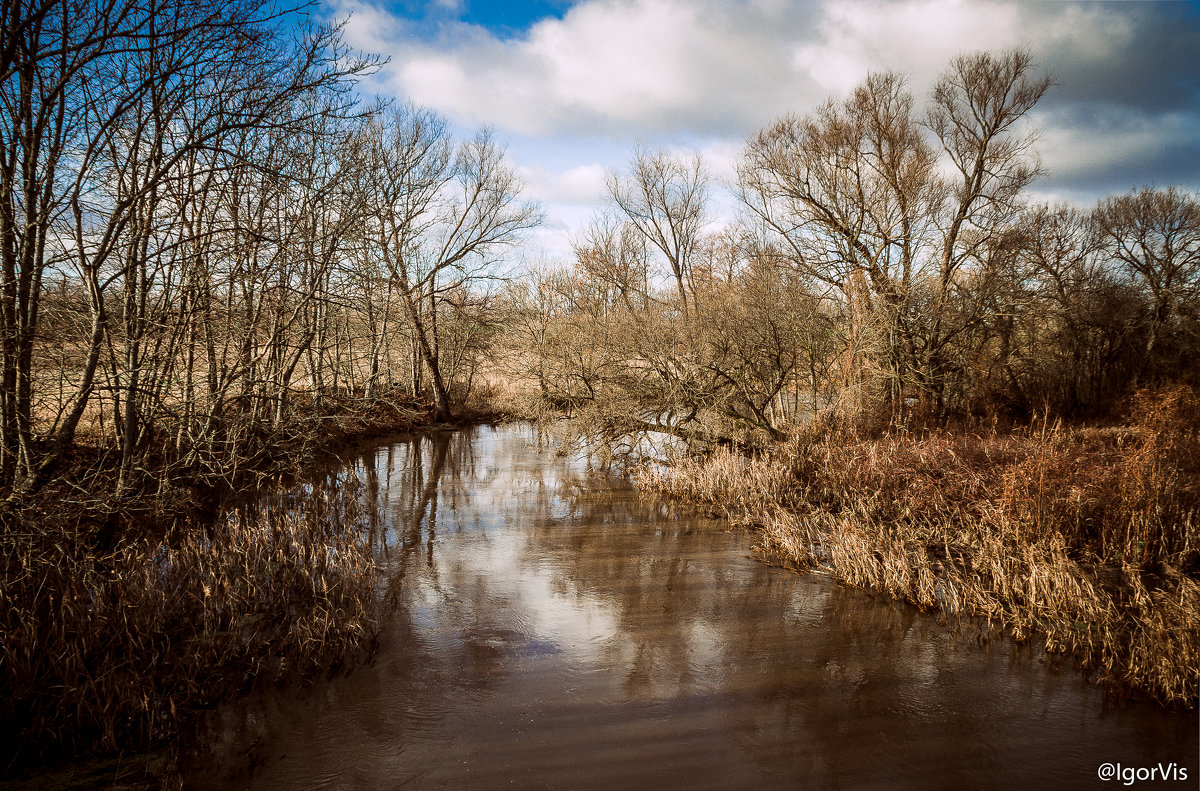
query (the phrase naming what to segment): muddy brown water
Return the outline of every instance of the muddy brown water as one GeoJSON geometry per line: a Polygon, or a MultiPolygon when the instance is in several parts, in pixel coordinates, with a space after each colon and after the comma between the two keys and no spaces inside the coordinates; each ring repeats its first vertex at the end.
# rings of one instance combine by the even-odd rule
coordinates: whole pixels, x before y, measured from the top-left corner
{"type": "Polygon", "coordinates": [[[383,534],[380,551],[393,609],[371,665],[308,688],[258,694],[214,711],[185,760],[188,787],[276,789],[429,788],[745,788],[1006,789],[1127,787],[1121,775],[1102,783],[1097,772],[1107,763],[1138,787],[1195,788],[1200,784],[1197,715],[1168,712],[1150,703],[1115,701],[1070,668],[1054,668],[1037,652],[1000,639],[983,643],[926,615],[813,575],[799,575],[764,564],[751,554],[752,536],[725,530],[720,521],[674,515],[645,501],[618,479],[589,470],[585,460],[557,457],[533,427],[520,425],[419,436],[367,452],[349,468],[363,480],[383,534]],[[1152,768],[1172,779],[1162,784],[1143,779],[1152,768]]]}

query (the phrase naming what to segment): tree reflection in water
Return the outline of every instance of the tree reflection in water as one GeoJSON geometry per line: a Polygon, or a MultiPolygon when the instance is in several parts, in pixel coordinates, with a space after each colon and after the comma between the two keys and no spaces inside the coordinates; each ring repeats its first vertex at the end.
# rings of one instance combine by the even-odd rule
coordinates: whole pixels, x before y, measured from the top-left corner
{"type": "Polygon", "coordinates": [[[982,646],[906,606],[879,601],[857,591],[762,564],[749,556],[750,536],[724,532],[720,521],[670,514],[580,459],[555,457],[548,439],[527,425],[419,435],[366,454],[349,467],[364,482],[391,610],[373,665],[307,690],[257,696],[217,711],[196,746],[194,784],[245,787],[493,787],[780,787],[999,788],[1018,783],[1090,788],[1099,763],[1124,760],[1129,766],[1175,761],[1196,767],[1196,728],[1193,718],[1134,703],[1106,709],[1102,693],[1072,673],[1048,670],[1037,654],[1002,641],[982,646]]]}

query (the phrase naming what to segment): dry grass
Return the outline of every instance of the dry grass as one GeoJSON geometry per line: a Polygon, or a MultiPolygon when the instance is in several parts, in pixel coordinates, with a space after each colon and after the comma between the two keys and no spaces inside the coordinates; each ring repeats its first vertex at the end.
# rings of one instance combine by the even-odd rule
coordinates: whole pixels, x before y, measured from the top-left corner
{"type": "Polygon", "coordinates": [[[1189,388],[1139,395],[1132,405],[1127,427],[1071,429],[1043,422],[1013,433],[939,431],[917,437],[899,432],[871,438],[817,428],[799,435],[768,457],[746,459],[724,451],[704,460],[681,460],[670,470],[646,468],[636,474],[640,488],[722,512],[759,527],[761,551],[798,568],[823,568],[847,583],[907,600],[924,609],[985,617],[1023,640],[1038,636],[1050,651],[1069,653],[1101,677],[1148,692],[1162,702],[1195,705],[1200,656],[1200,400],[1189,388]]]}
{"type": "Polygon", "coordinates": [[[4,639],[0,645],[0,717],[8,747],[27,758],[38,753],[143,750],[174,735],[187,714],[257,683],[307,677],[355,660],[373,643],[376,627],[376,567],[357,487],[352,479],[336,488],[297,490],[253,508],[235,509],[209,528],[191,522],[176,527],[163,540],[130,539],[100,554],[87,539],[48,528],[16,527],[3,535],[0,550],[0,615],[4,639]]]}

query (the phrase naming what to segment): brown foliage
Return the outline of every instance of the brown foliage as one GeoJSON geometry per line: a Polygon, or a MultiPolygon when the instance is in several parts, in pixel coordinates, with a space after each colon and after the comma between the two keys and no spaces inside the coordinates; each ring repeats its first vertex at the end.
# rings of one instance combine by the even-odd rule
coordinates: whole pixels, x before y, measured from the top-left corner
{"type": "Polygon", "coordinates": [[[357,488],[352,477],[334,489],[278,495],[264,507],[234,509],[210,529],[186,523],[161,540],[142,538],[121,541],[112,551],[98,552],[89,541],[50,528],[8,533],[0,550],[0,608],[4,640],[0,647],[0,717],[10,749],[28,754],[52,749],[123,751],[145,749],[174,735],[187,714],[255,684],[301,678],[355,659],[372,643],[376,626],[376,570],[357,488]]]}
{"type": "Polygon", "coordinates": [[[1072,428],[1042,420],[1014,433],[936,431],[920,437],[899,433],[870,438],[815,428],[760,458],[746,459],[724,451],[704,460],[684,459],[671,469],[643,469],[636,475],[641,488],[717,509],[760,528],[760,550],[797,568],[823,568],[847,583],[907,600],[924,609],[984,617],[1023,640],[1039,634],[1049,651],[1075,654],[1083,666],[1168,702],[1194,705],[1200,662],[1200,582],[1196,580],[1200,473],[1197,433],[1200,400],[1194,390],[1181,386],[1134,397],[1127,427],[1072,428]]]}

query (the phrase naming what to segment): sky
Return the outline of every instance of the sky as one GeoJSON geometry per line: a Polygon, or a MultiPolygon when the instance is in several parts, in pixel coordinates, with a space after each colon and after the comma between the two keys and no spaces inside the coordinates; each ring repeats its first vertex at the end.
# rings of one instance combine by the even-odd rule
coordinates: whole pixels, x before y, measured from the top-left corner
{"type": "MultiPolygon", "coordinates": [[[[580,232],[604,197],[604,172],[624,168],[636,147],[700,152],[714,177],[729,183],[745,139],[785,113],[807,114],[828,98],[844,97],[873,70],[905,73],[919,106],[952,57],[971,52],[1025,46],[1056,83],[1028,119],[1039,135],[1037,150],[1048,172],[1030,192],[1033,199],[1089,206],[1104,195],[1150,185],[1200,189],[1200,2],[1012,2],[1004,0],[541,0],[502,2],[470,0],[323,0],[322,15],[343,22],[346,44],[390,60],[362,85],[363,91],[425,106],[443,114],[462,137],[486,125],[504,145],[530,196],[542,204],[547,220],[529,239],[529,256],[566,263],[573,235],[580,232]]],[[[733,210],[732,197],[718,195],[712,207],[716,224],[733,210]]]]}

